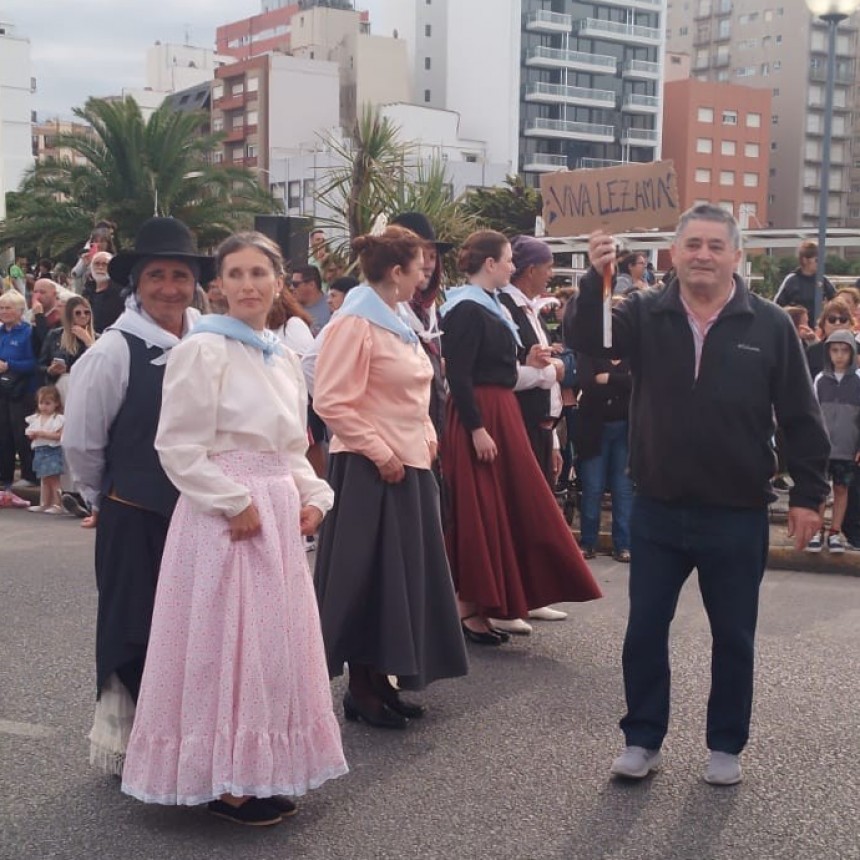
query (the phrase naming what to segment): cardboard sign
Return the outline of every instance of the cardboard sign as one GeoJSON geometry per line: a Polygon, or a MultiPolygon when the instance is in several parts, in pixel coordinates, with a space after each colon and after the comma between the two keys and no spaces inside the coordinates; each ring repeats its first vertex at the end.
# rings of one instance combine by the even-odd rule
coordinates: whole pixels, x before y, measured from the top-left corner
{"type": "Polygon", "coordinates": [[[557,172],[541,175],[540,186],[543,202],[543,217],[548,237],[579,236],[600,228],[610,233],[656,228],[665,229],[675,228],[681,214],[676,175],[672,160],[646,163],[627,163],[616,167],[557,172]]]}

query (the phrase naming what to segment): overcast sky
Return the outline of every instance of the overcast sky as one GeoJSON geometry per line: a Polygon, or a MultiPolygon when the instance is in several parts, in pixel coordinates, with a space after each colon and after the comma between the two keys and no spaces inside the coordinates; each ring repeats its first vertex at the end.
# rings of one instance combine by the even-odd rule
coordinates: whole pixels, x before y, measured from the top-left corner
{"type": "MultiPolygon", "coordinates": [[[[215,27],[258,13],[262,7],[259,0],[82,0],[0,0],[0,21],[13,25],[16,36],[28,38],[31,44],[32,75],[38,80],[33,106],[41,119],[71,116],[72,107],[83,105],[88,96],[106,96],[120,93],[124,87],[139,87],[145,83],[145,50],[157,41],[184,44],[187,34],[192,45],[214,49],[215,27]]],[[[356,4],[361,8],[372,8],[373,0],[356,4]]]]}

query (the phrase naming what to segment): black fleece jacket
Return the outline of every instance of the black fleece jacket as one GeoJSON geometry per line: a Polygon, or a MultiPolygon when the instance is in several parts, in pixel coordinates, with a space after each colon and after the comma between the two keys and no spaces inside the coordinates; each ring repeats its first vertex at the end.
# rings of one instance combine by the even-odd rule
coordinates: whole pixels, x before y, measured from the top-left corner
{"type": "Polygon", "coordinates": [[[770,482],[777,468],[772,442],[775,418],[787,438],[788,470],[795,484],[790,496],[790,505],[817,509],[828,493],[825,471],[830,448],[819,407],[815,399],[800,341],[787,314],[774,304],[750,293],[741,279],[735,275],[735,293],[710,330],[705,341],[698,378],[695,374],[694,339],[675,280],[664,288],[638,291],[613,310],[613,348],[602,348],[602,278],[591,268],[581,279],[576,318],[567,334],[571,347],[586,354],[629,359],[633,375],[631,410],[631,470],[637,492],[666,501],[750,508],[764,506],[774,498],[770,482]]]}

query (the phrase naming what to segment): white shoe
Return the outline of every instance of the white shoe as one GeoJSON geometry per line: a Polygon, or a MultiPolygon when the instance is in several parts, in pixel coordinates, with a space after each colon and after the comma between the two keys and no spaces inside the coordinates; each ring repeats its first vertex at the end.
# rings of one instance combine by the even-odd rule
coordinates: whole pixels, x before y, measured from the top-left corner
{"type": "Polygon", "coordinates": [[[554,609],[548,606],[539,608],[535,609],[529,611],[528,616],[530,619],[547,621],[559,621],[568,618],[568,613],[563,611],[554,609]]]}
{"type": "Polygon", "coordinates": [[[533,631],[532,626],[522,619],[511,619],[507,620],[490,618],[488,620],[491,627],[501,631],[517,635],[530,635],[533,631]]]}
{"type": "Polygon", "coordinates": [[[639,746],[627,746],[619,756],[613,761],[610,771],[611,775],[631,779],[642,779],[652,772],[659,770],[662,762],[662,755],[660,750],[652,750],[639,746]]]}
{"type": "Polygon", "coordinates": [[[56,515],[65,514],[66,512],[62,506],[58,505],[51,505],[43,509],[43,513],[51,515],[56,515]]]}
{"type": "Polygon", "coordinates": [[[709,760],[704,777],[705,782],[712,785],[728,786],[737,784],[742,781],[742,773],[738,755],[717,751],[711,751],[709,760]]]}

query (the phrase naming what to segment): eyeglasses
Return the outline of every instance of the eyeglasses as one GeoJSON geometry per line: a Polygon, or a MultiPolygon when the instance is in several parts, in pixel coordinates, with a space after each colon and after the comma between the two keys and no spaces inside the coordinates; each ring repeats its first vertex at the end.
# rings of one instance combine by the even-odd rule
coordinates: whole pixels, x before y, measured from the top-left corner
{"type": "Polygon", "coordinates": [[[847,324],[851,321],[847,317],[841,316],[827,316],[825,319],[826,322],[832,325],[847,324]]]}
{"type": "Polygon", "coordinates": [[[91,310],[81,308],[73,310],[73,315],[78,316],[78,315],[87,316],[91,316],[92,313],[91,310]]]}
{"type": "Polygon", "coordinates": [[[295,289],[305,283],[309,283],[309,281],[305,279],[298,280],[290,280],[290,286],[295,289]]]}

